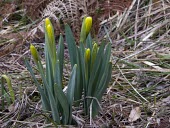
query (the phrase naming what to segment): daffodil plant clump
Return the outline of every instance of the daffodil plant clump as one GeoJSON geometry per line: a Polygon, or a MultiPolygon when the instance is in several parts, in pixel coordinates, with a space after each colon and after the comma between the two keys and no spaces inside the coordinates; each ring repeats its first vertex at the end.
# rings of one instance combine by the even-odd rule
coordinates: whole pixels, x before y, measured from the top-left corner
{"type": "Polygon", "coordinates": [[[41,97],[43,110],[51,112],[52,117],[56,124],[72,124],[73,121],[72,116],[72,106],[79,106],[82,101],[84,112],[85,114],[93,117],[98,113],[99,109],[99,105],[103,95],[107,88],[111,77],[112,65],[110,61],[111,49],[111,44],[109,43],[107,44],[103,42],[99,45],[93,41],[91,37],[90,32],[92,25],[92,17],[85,17],[83,21],[81,30],[80,39],[79,45],[77,46],[72,32],[68,24],[65,25],[65,34],[66,42],[68,45],[69,54],[72,70],[68,84],[69,85],[63,85],[62,81],[63,79],[64,57],[64,50],[63,37],[61,34],[58,43],[58,48],[56,49],[55,39],[53,27],[48,17],[45,20],[44,26],[45,34],[45,45],[44,49],[45,57],[45,69],[43,68],[40,57],[38,53],[36,48],[31,44],[30,49],[32,56],[42,80],[42,85],[36,78],[33,69],[30,65],[26,59],[25,63],[40,93],[41,97]],[[67,91],[65,94],[63,91],[63,86],[67,86],[67,91]]]}

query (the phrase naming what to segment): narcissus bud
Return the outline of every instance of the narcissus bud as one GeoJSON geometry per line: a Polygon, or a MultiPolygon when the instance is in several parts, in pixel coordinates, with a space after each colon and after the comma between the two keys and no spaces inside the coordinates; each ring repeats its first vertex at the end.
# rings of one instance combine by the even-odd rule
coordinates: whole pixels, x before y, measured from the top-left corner
{"type": "Polygon", "coordinates": [[[91,65],[92,67],[94,63],[97,55],[98,50],[98,46],[97,43],[94,43],[92,51],[92,60],[91,58],[92,62],[91,61],[92,65],[91,65]]]}
{"type": "Polygon", "coordinates": [[[35,62],[37,63],[39,59],[38,53],[36,47],[35,49],[34,45],[31,44],[30,47],[30,51],[35,62]]]}
{"type": "Polygon", "coordinates": [[[47,46],[47,49],[49,53],[51,58],[52,58],[53,68],[56,62],[56,46],[55,41],[54,30],[51,22],[49,18],[46,18],[45,21],[45,28],[44,26],[45,30],[45,38],[47,46]]]}
{"type": "Polygon", "coordinates": [[[95,50],[99,49],[98,48],[98,47],[97,43],[94,43],[93,48],[95,50]]]}
{"type": "Polygon", "coordinates": [[[47,34],[48,38],[50,42],[54,42],[54,34],[53,27],[49,18],[46,18],[45,21],[45,30],[47,34]]]}
{"type": "Polygon", "coordinates": [[[49,18],[46,18],[45,21],[45,27],[47,27],[50,23],[51,25],[51,22],[49,18]]]}
{"type": "Polygon", "coordinates": [[[85,17],[83,21],[80,35],[80,42],[85,43],[85,41],[87,37],[90,32],[92,25],[92,17],[88,16],[90,17],[85,17]]]}
{"type": "Polygon", "coordinates": [[[90,17],[86,17],[85,20],[86,31],[86,35],[87,37],[90,31],[92,26],[92,17],[88,16],[90,17]]]}
{"type": "Polygon", "coordinates": [[[86,49],[85,54],[85,62],[88,62],[90,59],[90,49],[88,49],[90,48],[86,49]]]}
{"type": "Polygon", "coordinates": [[[49,40],[52,41],[53,39],[53,29],[51,25],[49,23],[46,28],[49,40]]]}

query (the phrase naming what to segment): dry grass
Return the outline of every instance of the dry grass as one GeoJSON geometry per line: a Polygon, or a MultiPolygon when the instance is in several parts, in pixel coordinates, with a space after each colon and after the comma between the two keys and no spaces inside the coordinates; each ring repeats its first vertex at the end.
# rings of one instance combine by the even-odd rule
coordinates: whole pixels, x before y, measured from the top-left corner
{"type": "MultiPolygon", "coordinates": [[[[112,42],[112,56],[111,60],[113,63],[113,70],[112,79],[100,105],[102,109],[99,114],[95,119],[91,120],[87,117],[84,118],[81,107],[73,108],[73,117],[76,121],[79,127],[108,127],[119,128],[117,127],[126,128],[166,128],[170,127],[169,117],[170,113],[170,56],[170,2],[167,0],[153,0],[153,3],[148,0],[142,1],[134,0],[128,10],[124,11],[122,14],[116,13],[106,19],[104,18],[100,23],[100,32],[98,36],[103,38],[104,37],[107,42],[112,42]],[[139,119],[133,121],[129,121],[130,111],[139,106],[140,111],[140,115],[139,119]]],[[[6,107],[5,111],[0,112],[0,126],[3,127],[48,127],[54,127],[52,120],[46,121],[45,116],[50,117],[48,113],[42,112],[40,98],[27,70],[23,62],[23,57],[30,57],[29,48],[30,41],[26,38],[21,38],[24,43],[8,55],[0,56],[0,74],[8,74],[12,80],[17,99],[15,103],[9,107],[6,107]]],[[[43,40],[36,39],[36,44],[34,40],[31,40],[38,48],[41,53],[43,46],[43,40]]],[[[0,50],[8,44],[5,40],[3,43],[0,43],[0,50]]],[[[67,83],[69,68],[65,72],[65,80],[67,83]]],[[[4,26],[11,26],[11,22],[10,22],[4,26]]],[[[12,22],[13,24],[17,24],[19,22],[12,22]]],[[[22,30],[18,29],[18,34],[22,30]]],[[[69,67],[68,63],[65,67],[69,67]]],[[[33,29],[30,27],[29,31],[33,29]]],[[[24,24],[19,27],[25,26],[24,24]]],[[[25,31],[28,29],[26,26],[25,31]]]]}

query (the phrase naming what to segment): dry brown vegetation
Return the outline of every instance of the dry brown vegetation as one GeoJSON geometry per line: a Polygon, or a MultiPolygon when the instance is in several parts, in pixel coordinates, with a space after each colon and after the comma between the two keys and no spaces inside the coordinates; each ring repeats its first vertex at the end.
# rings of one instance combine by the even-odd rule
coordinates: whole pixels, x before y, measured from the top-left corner
{"type": "MultiPolygon", "coordinates": [[[[13,87],[15,91],[16,99],[15,103],[10,106],[6,106],[6,109],[0,112],[0,127],[6,128],[17,127],[50,127],[54,127],[52,123],[45,120],[45,116],[51,117],[47,113],[43,113],[41,109],[41,103],[39,95],[35,86],[23,62],[24,57],[30,58],[29,48],[30,42],[35,45],[43,56],[42,50],[44,45],[43,24],[44,17],[51,17],[55,26],[56,36],[61,32],[64,33],[63,28],[64,23],[70,23],[78,42],[79,33],[81,27],[82,17],[90,14],[93,18],[93,37],[100,42],[102,40],[112,43],[112,55],[113,69],[112,80],[105,94],[101,103],[101,113],[94,119],[90,121],[88,117],[84,117],[81,108],[82,107],[74,108],[73,117],[76,121],[79,127],[87,127],[142,128],[166,128],[170,127],[170,40],[170,4],[169,0],[112,0],[108,1],[104,0],[76,0],[20,0],[12,2],[5,2],[0,0],[0,75],[5,74],[11,77],[13,87]]],[[[69,69],[69,65],[66,60],[65,82],[67,83],[69,69]]],[[[65,55],[67,58],[67,48],[65,55]]]]}

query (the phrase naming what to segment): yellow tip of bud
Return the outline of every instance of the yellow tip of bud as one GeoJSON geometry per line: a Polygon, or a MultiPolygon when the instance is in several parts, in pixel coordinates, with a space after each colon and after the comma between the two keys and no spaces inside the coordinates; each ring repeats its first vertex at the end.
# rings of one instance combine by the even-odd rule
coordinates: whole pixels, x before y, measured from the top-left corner
{"type": "Polygon", "coordinates": [[[80,42],[86,43],[85,42],[85,41],[87,37],[90,32],[92,25],[92,17],[85,17],[83,20],[81,31],[80,36],[80,42]]]}
{"type": "Polygon", "coordinates": [[[35,62],[37,63],[39,58],[38,55],[37,49],[34,47],[35,46],[31,44],[30,47],[30,51],[35,62]]]}
{"type": "Polygon", "coordinates": [[[86,49],[85,54],[85,61],[88,62],[90,58],[90,49],[88,49],[90,48],[86,49]]]}
{"type": "Polygon", "coordinates": [[[47,25],[51,24],[51,22],[49,18],[46,18],[45,21],[45,26],[49,26],[47,25]]]}
{"type": "Polygon", "coordinates": [[[86,31],[86,35],[88,35],[91,29],[92,25],[92,17],[88,16],[90,17],[86,17],[85,21],[86,31]]]}
{"type": "Polygon", "coordinates": [[[47,29],[47,33],[50,39],[51,41],[53,37],[53,32],[51,24],[48,24],[46,28],[47,29]]]}
{"type": "Polygon", "coordinates": [[[97,48],[98,47],[97,43],[94,43],[93,48],[97,48]]]}
{"type": "Polygon", "coordinates": [[[49,18],[46,18],[45,21],[45,30],[47,34],[47,36],[50,42],[54,42],[54,36],[53,27],[51,22],[49,18]]]}

